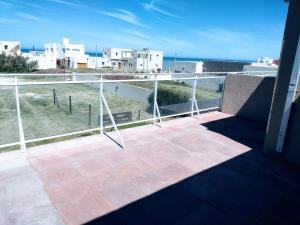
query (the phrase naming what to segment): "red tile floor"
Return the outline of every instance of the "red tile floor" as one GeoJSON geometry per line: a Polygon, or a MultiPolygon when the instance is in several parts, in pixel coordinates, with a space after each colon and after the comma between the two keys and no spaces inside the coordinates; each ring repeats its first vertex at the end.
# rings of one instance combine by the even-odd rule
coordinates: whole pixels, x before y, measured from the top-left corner
{"type": "MultiPolygon", "coordinates": [[[[252,206],[253,200],[246,201],[247,195],[251,196],[248,191],[237,196],[232,195],[240,189],[257,189],[251,179],[262,170],[268,169],[264,173],[274,174],[273,165],[271,159],[266,159],[262,156],[248,155],[246,159],[234,162],[237,157],[261,148],[264,134],[261,125],[234,118],[230,115],[219,112],[210,112],[195,118],[187,117],[164,122],[162,128],[155,125],[148,125],[120,131],[126,145],[126,150],[121,149],[118,145],[104,135],[98,135],[34,147],[29,150],[29,160],[32,166],[37,172],[52,203],[58,211],[66,224],[81,224],[86,223],[97,224],[198,224],[199,220],[211,222],[205,224],[250,224],[249,221],[258,221],[263,212],[256,209],[267,209],[273,201],[269,200],[268,205],[258,202],[258,206],[252,206]],[[210,172],[210,168],[226,167],[226,162],[232,163],[230,167],[238,171],[239,175],[232,179],[230,172],[221,173],[204,178],[210,172]],[[242,211],[242,203],[248,204],[247,212],[242,211]],[[200,178],[205,180],[198,184],[200,178]],[[246,181],[241,174],[245,173],[246,181]],[[135,203],[140,207],[135,209],[135,203]],[[215,215],[208,220],[209,215],[215,215]],[[157,200],[150,202],[158,196],[157,200]]],[[[118,141],[116,134],[113,132],[108,134],[118,141]]],[[[255,195],[253,199],[261,199],[255,195]]],[[[273,199],[271,195],[267,198],[273,199]]],[[[264,191],[258,194],[263,195],[264,191]]]]}

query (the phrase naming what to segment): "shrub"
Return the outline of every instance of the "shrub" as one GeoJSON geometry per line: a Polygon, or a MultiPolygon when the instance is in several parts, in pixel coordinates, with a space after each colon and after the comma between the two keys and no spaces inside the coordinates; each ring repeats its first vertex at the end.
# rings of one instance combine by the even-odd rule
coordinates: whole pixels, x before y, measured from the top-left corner
{"type": "Polygon", "coordinates": [[[26,58],[22,56],[16,55],[7,55],[3,53],[1,54],[0,55],[0,72],[6,72],[11,73],[15,72],[18,73],[27,72],[31,72],[37,69],[37,65],[38,65],[37,61],[29,61],[29,58],[26,58]]]}
{"type": "MultiPolygon", "coordinates": [[[[191,97],[189,93],[181,91],[177,89],[166,88],[164,87],[159,87],[157,91],[157,102],[159,106],[162,106],[174,104],[183,103],[187,102],[190,98],[191,97]]],[[[154,97],[154,93],[151,93],[148,98],[148,102],[151,106],[153,105],[154,97]]]]}

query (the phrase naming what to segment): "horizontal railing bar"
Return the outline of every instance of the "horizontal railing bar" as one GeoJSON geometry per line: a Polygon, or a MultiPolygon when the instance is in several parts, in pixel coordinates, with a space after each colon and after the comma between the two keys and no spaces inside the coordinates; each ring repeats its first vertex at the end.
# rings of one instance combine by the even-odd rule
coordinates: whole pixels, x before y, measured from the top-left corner
{"type": "Polygon", "coordinates": [[[17,145],[20,145],[20,142],[12,142],[12,143],[1,145],[0,146],[0,150],[2,148],[9,147],[17,145]]]}
{"type": "MultiPolygon", "coordinates": [[[[163,118],[167,118],[174,117],[178,116],[185,115],[193,113],[197,113],[198,112],[195,110],[194,111],[190,111],[182,113],[175,114],[163,116],[160,117],[163,118]]],[[[210,108],[202,109],[198,111],[199,112],[204,112],[212,110],[217,110],[221,108],[219,107],[212,107],[210,108]]]]}
{"type": "MultiPolygon", "coordinates": [[[[114,83],[133,82],[152,82],[156,80],[152,78],[148,78],[150,79],[140,79],[120,80],[97,80],[77,81],[60,81],[40,82],[21,82],[17,83],[17,85],[18,86],[39,85],[45,85],[64,84],[75,84],[94,83],[114,83]]],[[[227,78],[224,76],[209,76],[207,77],[197,77],[177,78],[169,78],[163,79],[165,78],[159,79],[158,78],[158,82],[161,81],[168,81],[187,80],[193,80],[198,79],[196,80],[207,79],[212,79],[227,78]]],[[[0,83],[0,86],[15,86],[16,84],[12,83],[0,83]]]]}
{"type": "MultiPolygon", "coordinates": [[[[27,140],[25,142],[26,144],[29,143],[37,142],[42,141],[58,138],[70,136],[80,134],[102,130],[99,128],[92,128],[94,129],[89,129],[80,131],[57,135],[40,138],[33,139],[27,140]]],[[[128,125],[145,122],[152,121],[153,121],[153,118],[149,118],[149,119],[140,120],[136,121],[118,124],[116,125],[119,126],[123,126],[128,125]]],[[[172,114],[172,115],[163,116],[160,118],[168,118],[173,117],[190,114],[191,112],[183,112],[185,113],[172,114]]],[[[219,107],[210,107],[212,108],[202,109],[198,111],[199,112],[203,112],[213,110],[217,110],[221,108],[219,107]]],[[[11,146],[18,145],[21,143],[19,142],[14,142],[16,143],[12,143],[4,145],[0,145],[0,148],[8,147],[11,146]]],[[[105,126],[104,129],[111,128],[113,128],[113,126],[111,125],[109,126],[105,126]]],[[[196,113],[197,111],[193,111],[192,113],[196,113]]]]}
{"type": "MultiPolygon", "coordinates": [[[[63,134],[51,136],[40,138],[33,139],[27,140],[25,142],[26,144],[29,143],[37,142],[47,140],[64,137],[80,134],[96,131],[100,131],[102,129],[98,128],[92,128],[94,129],[89,129],[80,131],[63,134]]],[[[153,121],[153,118],[149,118],[149,119],[140,120],[136,121],[118,124],[117,125],[118,127],[121,126],[129,125],[134,124],[151,121],[153,121]]],[[[190,114],[191,112],[190,110],[189,112],[187,112],[163,116],[160,118],[167,118],[190,114]]],[[[219,107],[210,107],[212,108],[202,109],[197,112],[202,112],[213,110],[217,110],[221,108],[219,107]]],[[[109,125],[111,126],[105,126],[104,129],[113,128],[113,125],[109,125]]],[[[192,113],[196,113],[197,111],[196,110],[192,112],[192,113]]]]}
{"type": "Polygon", "coordinates": [[[68,133],[57,135],[51,136],[40,138],[33,139],[27,140],[26,139],[25,143],[29,143],[42,141],[52,139],[64,137],[74,135],[86,133],[95,131],[99,131],[101,129],[99,128],[94,128],[92,129],[85,130],[74,132],[68,133]]]}
{"type": "Polygon", "coordinates": [[[120,73],[56,73],[50,73],[46,74],[38,73],[0,73],[0,77],[3,76],[9,76],[7,77],[13,76],[11,77],[18,76],[25,76],[23,77],[30,76],[34,76],[38,77],[47,76],[51,77],[52,76],[62,76],[60,77],[69,76],[91,76],[89,75],[96,76],[122,76],[126,75],[130,76],[144,76],[151,75],[149,76],[162,75],[170,75],[174,74],[179,75],[187,75],[191,74],[195,75],[195,74],[199,75],[204,74],[222,74],[226,73],[237,74],[261,73],[275,73],[278,71],[230,71],[228,72],[210,72],[190,73],[164,73],[166,72],[158,73],[128,73],[124,72],[120,73]]]}

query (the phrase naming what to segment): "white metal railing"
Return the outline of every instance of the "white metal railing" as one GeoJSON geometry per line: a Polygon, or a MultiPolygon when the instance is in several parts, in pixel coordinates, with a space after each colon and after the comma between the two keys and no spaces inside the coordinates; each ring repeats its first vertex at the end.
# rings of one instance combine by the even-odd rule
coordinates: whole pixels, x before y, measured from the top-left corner
{"type": "MultiPolygon", "coordinates": [[[[13,86],[15,89],[17,114],[19,131],[19,141],[7,144],[0,145],[0,148],[12,146],[16,145],[20,145],[22,150],[23,150],[27,156],[26,144],[45,140],[63,137],[95,131],[99,131],[102,135],[105,129],[110,128],[114,128],[119,138],[121,147],[125,150],[125,144],[119,131],[118,126],[128,125],[143,122],[148,122],[152,121],[155,125],[157,120],[162,127],[162,119],[172,117],[190,114],[192,117],[196,112],[199,116],[200,112],[211,110],[220,110],[221,105],[209,108],[199,110],[196,97],[197,81],[203,79],[216,79],[221,78],[225,79],[225,76],[220,76],[227,73],[222,72],[218,72],[214,73],[188,74],[179,74],[187,77],[164,78],[162,74],[140,74],[142,73],[137,74],[129,73],[127,75],[138,77],[148,77],[141,79],[136,78],[132,79],[102,79],[106,76],[115,75],[124,75],[124,73],[120,74],[113,73],[97,74],[0,74],[0,77],[9,77],[14,78],[14,82],[0,82],[0,86],[13,86]],[[67,84],[85,84],[88,83],[99,84],[99,106],[100,126],[97,128],[90,129],[74,132],[45,137],[26,140],[24,134],[22,122],[22,117],[20,109],[19,96],[18,88],[21,86],[42,85],[67,84]],[[116,123],[103,93],[103,83],[109,83],[140,82],[149,82],[153,82],[154,86],[153,93],[154,97],[153,102],[153,118],[145,119],[123,123],[117,124],[116,123]],[[191,107],[190,111],[168,115],[161,116],[157,99],[158,83],[162,81],[178,81],[181,80],[190,80],[194,81],[192,86],[191,103],[191,107]],[[80,76],[86,76],[88,75],[92,75],[101,79],[89,80],[54,81],[18,82],[18,78],[32,76],[36,77],[43,76],[62,76],[64,77],[69,76],[73,77],[80,76]],[[107,111],[112,124],[108,126],[103,126],[103,110],[104,106],[107,111]],[[218,76],[209,76],[209,74],[217,74],[218,76]]],[[[223,97],[221,95],[221,103],[223,97]]],[[[166,74],[170,76],[170,73],[166,74]]]]}

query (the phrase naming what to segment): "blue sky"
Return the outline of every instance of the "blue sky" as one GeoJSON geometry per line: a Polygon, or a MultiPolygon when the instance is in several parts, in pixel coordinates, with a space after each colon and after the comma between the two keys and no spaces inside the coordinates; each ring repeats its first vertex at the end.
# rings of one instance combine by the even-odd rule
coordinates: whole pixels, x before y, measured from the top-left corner
{"type": "Polygon", "coordinates": [[[43,48],[44,43],[51,42],[58,42],[63,37],[69,37],[71,42],[85,44],[87,51],[95,51],[96,44],[100,50],[104,47],[144,48],[163,50],[166,56],[199,57],[225,59],[255,59],[261,56],[279,57],[281,44],[288,5],[282,0],[253,0],[249,1],[235,0],[146,0],[46,0],[0,0],[0,40],[19,40],[25,48],[33,45],[37,48],[43,48]]]}

